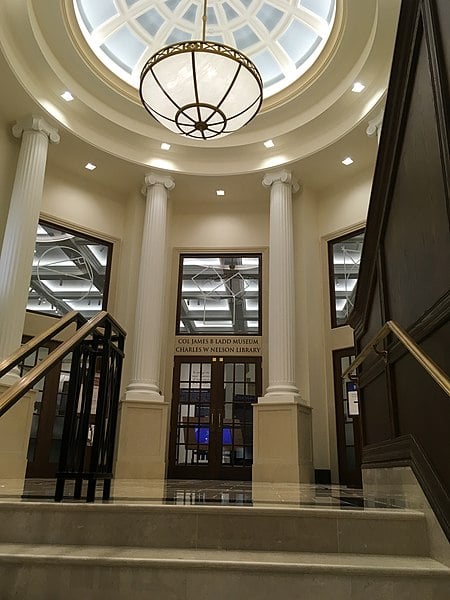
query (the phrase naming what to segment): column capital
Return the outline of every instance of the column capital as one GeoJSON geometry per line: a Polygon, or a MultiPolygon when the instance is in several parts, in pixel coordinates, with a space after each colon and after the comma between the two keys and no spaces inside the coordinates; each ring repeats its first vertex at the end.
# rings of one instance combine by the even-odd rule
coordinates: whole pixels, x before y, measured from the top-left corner
{"type": "Polygon", "coordinates": [[[13,125],[12,129],[13,137],[20,138],[25,131],[32,131],[45,134],[52,143],[59,143],[60,139],[58,130],[49,124],[42,116],[36,115],[28,115],[28,116],[18,121],[13,125]]]}
{"type": "Polygon", "coordinates": [[[280,170],[266,173],[263,178],[262,183],[264,187],[271,187],[274,183],[279,182],[285,184],[290,185],[293,193],[295,193],[300,190],[301,190],[301,186],[295,178],[293,177],[291,172],[284,169],[280,170]]]}
{"type": "Polygon", "coordinates": [[[379,138],[382,126],[384,114],[384,109],[382,109],[378,115],[374,118],[368,122],[368,126],[366,130],[366,134],[370,137],[376,134],[378,138],[379,138]]]}
{"type": "Polygon", "coordinates": [[[174,179],[170,176],[164,175],[154,172],[150,172],[145,175],[144,184],[142,188],[142,193],[145,195],[149,187],[159,184],[165,187],[169,191],[175,189],[175,183],[174,179]]]}

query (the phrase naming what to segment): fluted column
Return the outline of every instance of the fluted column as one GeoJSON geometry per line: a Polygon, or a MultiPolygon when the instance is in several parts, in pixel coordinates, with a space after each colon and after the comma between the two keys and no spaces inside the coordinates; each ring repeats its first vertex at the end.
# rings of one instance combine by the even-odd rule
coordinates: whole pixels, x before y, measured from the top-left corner
{"type": "MultiPolygon", "coordinates": [[[[258,399],[258,403],[253,405],[254,425],[253,483],[270,482],[309,483],[314,480],[312,454],[312,429],[311,408],[303,404],[295,379],[296,356],[294,244],[292,210],[292,194],[299,190],[299,185],[286,170],[266,173],[262,184],[270,189],[269,321],[268,326],[268,385],[265,395],[258,399]]],[[[257,498],[257,486],[252,490],[257,498]]]]}
{"type": "Polygon", "coordinates": [[[132,376],[124,397],[120,404],[120,420],[117,456],[115,471],[116,481],[122,479],[164,479],[166,472],[167,442],[169,406],[160,391],[160,373],[163,327],[166,260],[166,236],[168,193],[176,186],[172,178],[152,172],[146,175],[143,190],[146,196],[146,203],[139,274],[132,362],[132,376]]]}
{"type": "Polygon", "coordinates": [[[166,259],[166,230],[168,191],[176,187],[172,177],[152,173],[146,175],[143,190],[146,196],[146,205],[139,274],[137,303],[136,310],[131,382],[127,388],[128,392],[143,392],[155,396],[160,394],[160,362],[163,330],[162,329],[164,302],[166,259]]]}
{"type": "Polygon", "coordinates": [[[12,131],[14,136],[22,139],[0,259],[0,360],[5,358],[20,346],[24,323],[35,244],[37,227],[41,205],[49,139],[52,143],[58,143],[60,138],[56,129],[52,127],[41,117],[32,115],[14,125],[12,131]]]}
{"type": "Polygon", "coordinates": [[[299,190],[299,186],[287,170],[268,173],[263,177],[263,186],[270,188],[270,242],[269,275],[269,382],[265,397],[272,396],[271,401],[278,397],[284,401],[288,398],[293,402],[299,392],[295,382],[295,289],[294,254],[292,212],[292,194],[299,190]]]}

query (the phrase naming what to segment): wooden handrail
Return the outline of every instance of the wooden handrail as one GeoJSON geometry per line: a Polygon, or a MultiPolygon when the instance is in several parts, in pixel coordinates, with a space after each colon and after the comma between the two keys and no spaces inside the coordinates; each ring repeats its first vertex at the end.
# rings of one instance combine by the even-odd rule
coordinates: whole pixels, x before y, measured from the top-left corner
{"type": "Polygon", "coordinates": [[[21,360],[38,348],[44,343],[59,333],[71,324],[75,322],[86,322],[86,318],[76,311],[71,311],[62,317],[57,322],[44,332],[34,337],[26,343],[21,346],[18,350],[8,357],[0,362],[0,378],[15,366],[21,362],[21,360]]]}
{"type": "Polygon", "coordinates": [[[400,325],[393,321],[387,321],[380,330],[362,350],[341,376],[344,378],[353,372],[362,364],[372,351],[379,353],[376,347],[380,341],[384,339],[389,333],[393,333],[409,352],[430,375],[441,388],[450,396],[450,379],[446,374],[415,342],[400,325]]]}
{"type": "Polygon", "coordinates": [[[102,311],[88,321],[79,329],[74,334],[70,339],[62,343],[54,350],[42,361],[34,367],[16,383],[7,389],[0,397],[0,416],[6,412],[12,406],[38,381],[57,363],[65,356],[72,351],[75,346],[95,329],[100,326],[107,317],[122,334],[123,330],[106,311],[102,311]]]}

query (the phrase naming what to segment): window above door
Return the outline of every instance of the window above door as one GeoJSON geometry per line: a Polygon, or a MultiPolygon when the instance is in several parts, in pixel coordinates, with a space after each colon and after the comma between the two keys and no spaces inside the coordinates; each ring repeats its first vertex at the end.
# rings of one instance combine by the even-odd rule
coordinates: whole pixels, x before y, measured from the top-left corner
{"type": "Polygon", "coordinates": [[[207,335],[212,334],[235,335],[261,335],[261,254],[181,254],[180,259],[178,297],[177,335],[207,335]]]}

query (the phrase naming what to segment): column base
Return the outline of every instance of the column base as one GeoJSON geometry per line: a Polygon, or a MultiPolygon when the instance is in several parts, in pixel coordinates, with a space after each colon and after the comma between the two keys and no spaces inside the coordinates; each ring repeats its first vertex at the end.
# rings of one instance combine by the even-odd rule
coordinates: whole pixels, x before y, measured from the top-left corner
{"type": "MultiPolygon", "coordinates": [[[[23,480],[25,477],[27,465],[27,457],[34,404],[36,394],[34,390],[30,390],[11,408],[0,418],[0,479],[23,480]]],[[[16,383],[17,379],[13,376],[7,381],[8,375],[2,379],[0,386],[0,395],[10,387],[7,383],[16,383]]]]}
{"type": "Polygon", "coordinates": [[[289,395],[284,400],[278,397],[272,401],[272,395],[268,394],[253,406],[254,414],[254,449],[253,482],[290,483],[314,483],[314,474],[312,452],[312,427],[311,408],[300,403],[300,396],[296,394],[289,395]]]}
{"type": "Polygon", "coordinates": [[[115,469],[115,479],[164,479],[166,472],[166,443],[168,427],[168,417],[169,407],[162,396],[153,392],[147,392],[127,391],[120,404],[119,411],[119,431],[117,455],[115,469]]]}

